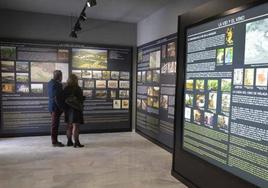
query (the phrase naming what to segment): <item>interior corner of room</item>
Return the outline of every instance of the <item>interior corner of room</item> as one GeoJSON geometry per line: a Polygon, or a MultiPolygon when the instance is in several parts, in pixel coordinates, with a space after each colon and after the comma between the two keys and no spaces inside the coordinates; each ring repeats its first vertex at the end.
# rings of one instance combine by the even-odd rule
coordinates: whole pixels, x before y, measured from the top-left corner
{"type": "Polygon", "coordinates": [[[175,187],[206,188],[242,188],[268,187],[268,133],[267,125],[268,99],[268,4],[266,0],[137,0],[133,1],[119,0],[47,0],[41,1],[23,0],[0,0],[0,81],[1,85],[0,98],[0,188],[28,187],[117,187],[171,188],[175,187]],[[74,75],[84,98],[83,111],[83,122],[80,126],[80,141],[86,146],[82,148],[69,147],[68,126],[66,122],[66,113],[61,113],[57,138],[66,146],[61,148],[51,144],[53,119],[49,111],[49,81],[54,79],[55,70],[61,70],[63,88],[69,84],[70,75],[74,75]]]}

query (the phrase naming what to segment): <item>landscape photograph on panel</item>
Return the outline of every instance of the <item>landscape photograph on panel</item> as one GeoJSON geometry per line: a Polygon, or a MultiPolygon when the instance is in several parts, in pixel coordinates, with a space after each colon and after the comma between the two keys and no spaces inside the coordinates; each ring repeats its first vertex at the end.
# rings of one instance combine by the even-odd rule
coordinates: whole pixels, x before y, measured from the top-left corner
{"type": "Polygon", "coordinates": [[[161,52],[159,51],[154,51],[156,52],[151,52],[150,55],[150,59],[149,64],[150,68],[160,68],[161,56],[161,52]]]}
{"type": "Polygon", "coordinates": [[[130,77],[129,72],[120,72],[120,79],[122,79],[125,80],[123,79],[128,80],[130,77]]]}
{"type": "Polygon", "coordinates": [[[6,72],[2,72],[1,77],[2,75],[2,82],[14,82],[15,80],[15,74],[13,73],[6,72]]]}
{"type": "Polygon", "coordinates": [[[93,80],[84,80],[84,88],[94,88],[95,86],[95,81],[93,80]]]}
{"type": "Polygon", "coordinates": [[[15,69],[14,65],[14,61],[1,61],[1,70],[4,71],[14,71],[14,67],[15,69]]]}
{"type": "Polygon", "coordinates": [[[81,70],[72,70],[72,74],[76,75],[78,79],[81,79],[82,78],[82,74],[81,70]]]}
{"type": "Polygon", "coordinates": [[[58,61],[63,62],[68,62],[69,58],[69,50],[67,49],[58,49],[57,58],[58,56],[58,61]]]}
{"type": "Polygon", "coordinates": [[[29,93],[29,84],[16,84],[16,92],[19,93],[29,93]]]}
{"type": "Polygon", "coordinates": [[[119,74],[121,73],[118,71],[111,71],[111,79],[119,79],[119,74]]]}
{"type": "Polygon", "coordinates": [[[231,90],[231,86],[232,88],[231,83],[232,85],[232,80],[230,79],[222,79],[221,82],[221,91],[228,92],[232,91],[231,90]]]}
{"type": "Polygon", "coordinates": [[[83,90],[83,96],[86,97],[91,98],[93,95],[93,90],[83,90]]]}
{"type": "Polygon", "coordinates": [[[19,82],[28,82],[29,80],[29,74],[27,73],[16,73],[16,81],[19,82]]]}
{"type": "Polygon", "coordinates": [[[93,71],[93,78],[96,79],[102,79],[102,71],[93,71]]]}
{"type": "Polygon", "coordinates": [[[169,42],[167,49],[168,58],[169,57],[175,57],[176,55],[176,43],[174,42],[170,43],[169,42]]]}
{"type": "Polygon", "coordinates": [[[110,71],[102,71],[102,79],[109,80],[110,78],[110,71]]]}
{"type": "Polygon", "coordinates": [[[86,78],[91,79],[92,77],[92,71],[90,70],[82,70],[82,78],[86,78]]]}
{"type": "Polygon", "coordinates": [[[16,71],[19,72],[28,72],[29,70],[29,63],[27,62],[20,61],[16,61],[16,71]]]}
{"type": "Polygon", "coordinates": [[[122,98],[129,98],[129,90],[119,90],[119,97],[122,98]]]}
{"type": "Polygon", "coordinates": [[[153,82],[155,82],[159,83],[160,79],[160,70],[153,70],[152,77],[153,82]]]}
{"type": "Polygon", "coordinates": [[[108,88],[112,88],[117,89],[118,87],[118,81],[116,80],[109,80],[108,83],[108,88]]]}
{"type": "Polygon", "coordinates": [[[245,55],[245,64],[259,64],[268,63],[268,18],[264,18],[266,19],[259,20],[246,24],[246,36],[245,55]]]}
{"type": "Polygon", "coordinates": [[[31,62],[31,81],[34,82],[48,82],[52,77],[54,69],[55,71],[55,67],[54,63],[47,63],[31,62]]]}
{"type": "Polygon", "coordinates": [[[107,50],[88,49],[72,49],[72,66],[73,68],[82,69],[107,69],[107,50]]]}
{"type": "Polygon", "coordinates": [[[146,81],[149,82],[153,81],[152,80],[152,71],[147,71],[146,77],[146,81]]]}
{"type": "Polygon", "coordinates": [[[96,80],[96,88],[99,89],[105,89],[106,87],[106,80],[96,80]]]}
{"type": "Polygon", "coordinates": [[[61,70],[62,72],[63,77],[62,82],[66,82],[68,78],[69,72],[68,64],[66,63],[59,63],[41,62],[31,62],[31,81],[34,82],[49,82],[50,80],[53,76],[53,71],[56,70],[61,70]]]}
{"type": "Polygon", "coordinates": [[[35,94],[39,94],[43,93],[43,84],[31,84],[31,92],[35,94]]]}
{"type": "Polygon", "coordinates": [[[97,90],[94,92],[96,92],[95,96],[96,98],[105,99],[107,98],[107,90],[97,90]]]}
{"type": "Polygon", "coordinates": [[[130,81],[119,81],[119,87],[122,88],[128,89],[130,87],[129,82],[130,81]]]}
{"type": "Polygon", "coordinates": [[[14,93],[15,91],[15,84],[11,83],[2,83],[2,92],[7,93],[14,93]]]}
{"type": "Polygon", "coordinates": [[[10,60],[15,60],[16,58],[16,47],[5,46],[1,46],[1,59],[10,60]]]}
{"type": "Polygon", "coordinates": [[[161,95],[160,102],[160,106],[165,109],[168,109],[168,95],[161,95]]]}

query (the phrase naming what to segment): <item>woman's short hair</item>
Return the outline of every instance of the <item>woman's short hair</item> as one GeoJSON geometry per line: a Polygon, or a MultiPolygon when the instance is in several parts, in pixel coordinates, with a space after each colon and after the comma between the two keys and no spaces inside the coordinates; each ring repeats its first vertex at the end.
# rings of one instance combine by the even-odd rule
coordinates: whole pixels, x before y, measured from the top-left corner
{"type": "Polygon", "coordinates": [[[68,79],[67,81],[67,85],[70,86],[78,86],[78,78],[75,74],[71,74],[68,79]]]}
{"type": "Polygon", "coordinates": [[[56,80],[61,80],[62,78],[62,72],[59,70],[55,70],[53,73],[53,79],[56,80]]]}

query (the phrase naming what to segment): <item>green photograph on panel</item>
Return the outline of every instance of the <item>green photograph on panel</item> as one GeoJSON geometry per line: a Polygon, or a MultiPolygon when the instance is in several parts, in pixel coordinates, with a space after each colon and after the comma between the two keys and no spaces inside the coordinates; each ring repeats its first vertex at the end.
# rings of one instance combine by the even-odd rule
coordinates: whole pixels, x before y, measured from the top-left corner
{"type": "Polygon", "coordinates": [[[16,47],[2,46],[1,47],[1,59],[11,60],[15,60],[16,56],[16,47]]]}
{"type": "Polygon", "coordinates": [[[73,68],[82,69],[107,69],[107,50],[102,50],[84,49],[72,49],[72,66],[73,68]]]}

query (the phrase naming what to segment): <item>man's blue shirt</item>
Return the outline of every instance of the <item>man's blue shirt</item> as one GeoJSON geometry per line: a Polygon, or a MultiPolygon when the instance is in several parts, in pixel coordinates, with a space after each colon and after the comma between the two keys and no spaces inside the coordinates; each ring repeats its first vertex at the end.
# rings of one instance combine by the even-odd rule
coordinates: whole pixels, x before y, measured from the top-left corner
{"type": "Polygon", "coordinates": [[[62,96],[63,87],[61,83],[53,79],[51,79],[48,84],[48,93],[49,99],[48,108],[49,112],[54,112],[60,110],[59,103],[58,105],[57,99],[61,94],[62,96]]]}

